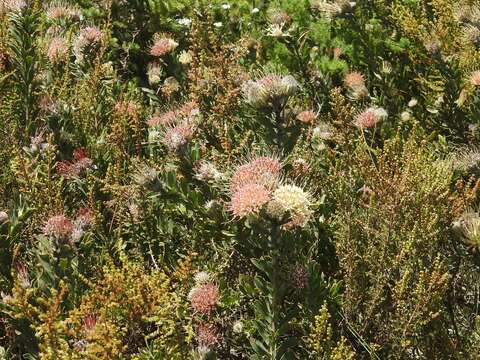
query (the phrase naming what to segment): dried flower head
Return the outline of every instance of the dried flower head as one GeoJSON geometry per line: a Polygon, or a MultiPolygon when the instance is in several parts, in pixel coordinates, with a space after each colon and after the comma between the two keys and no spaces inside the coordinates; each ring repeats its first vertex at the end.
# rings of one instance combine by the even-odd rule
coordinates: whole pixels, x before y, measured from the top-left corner
{"type": "Polygon", "coordinates": [[[223,176],[221,172],[217,170],[217,169],[213,163],[205,161],[201,161],[200,163],[195,166],[195,176],[198,180],[207,182],[210,181],[216,181],[220,180],[223,176]]]}
{"type": "Polygon", "coordinates": [[[287,25],[291,24],[292,20],[292,18],[288,13],[283,10],[279,9],[270,9],[267,13],[267,18],[270,23],[274,25],[287,25]]]}
{"type": "Polygon", "coordinates": [[[162,126],[166,126],[173,125],[177,122],[178,116],[177,112],[173,111],[169,111],[160,115],[156,115],[152,116],[148,121],[147,119],[147,124],[149,127],[162,126]]]}
{"type": "Polygon", "coordinates": [[[290,29],[286,29],[284,24],[271,24],[267,29],[267,36],[270,36],[279,39],[290,37],[290,29]]]}
{"type": "Polygon", "coordinates": [[[472,211],[468,211],[459,219],[453,223],[452,227],[455,232],[459,235],[466,244],[476,250],[480,250],[480,217],[478,212],[472,211]]]}
{"type": "Polygon", "coordinates": [[[313,138],[317,138],[323,140],[329,140],[333,138],[335,133],[335,131],[334,127],[330,124],[322,122],[317,125],[313,130],[312,136],[313,138]]]}
{"type": "Polygon", "coordinates": [[[48,19],[52,21],[54,20],[65,19],[74,20],[79,19],[81,14],[80,9],[76,6],[61,0],[60,0],[50,2],[46,7],[45,12],[48,19]]]}
{"type": "Polygon", "coordinates": [[[17,278],[22,288],[27,288],[31,287],[31,283],[28,268],[26,264],[20,261],[16,261],[14,265],[17,276],[17,278]]]}
{"type": "Polygon", "coordinates": [[[178,43],[173,40],[174,39],[163,37],[165,38],[159,38],[155,40],[150,50],[150,55],[154,56],[159,57],[163,56],[172,52],[177,48],[178,44],[178,43]]]}
{"type": "Polygon", "coordinates": [[[198,285],[192,289],[189,295],[190,302],[193,310],[202,314],[210,314],[214,310],[218,303],[220,298],[219,289],[217,285],[211,282],[207,282],[198,285]]]}
{"type": "Polygon", "coordinates": [[[86,26],[80,30],[80,37],[81,37],[88,43],[96,43],[100,41],[103,35],[102,31],[97,27],[95,26],[86,26]]]}
{"type": "Polygon", "coordinates": [[[149,63],[147,67],[147,73],[149,84],[153,86],[157,85],[162,81],[162,77],[164,73],[162,68],[159,63],[154,62],[153,63],[149,63]]]}
{"type": "Polygon", "coordinates": [[[161,186],[158,175],[158,170],[146,164],[139,164],[137,168],[133,175],[133,179],[134,183],[143,188],[152,191],[158,191],[161,186]]]}
{"type": "Polygon", "coordinates": [[[25,8],[26,8],[27,4],[25,0],[0,0],[0,14],[4,14],[8,12],[20,11],[21,10],[25,8]]]}
{"type": "Polygon", "coordinates": [[[0,224],[6,223],[9,219],[9,218],[8,214],[4,211],[0,211],[0,224]]]}

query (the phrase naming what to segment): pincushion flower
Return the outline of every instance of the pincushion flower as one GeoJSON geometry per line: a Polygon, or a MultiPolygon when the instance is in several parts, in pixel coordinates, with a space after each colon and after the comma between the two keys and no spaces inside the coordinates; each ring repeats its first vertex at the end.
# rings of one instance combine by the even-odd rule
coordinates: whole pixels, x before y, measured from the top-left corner
{"type": "Polygon", "coordinates": [[[177,42],[170,38],[164,37],[166,38],[159,38],[155,40],[150,50],[150,55],[157,57],[159,57],[163,56],[172,52],[178,47],[178,43],[177,42]]]}
{"type": "Polygon", "coordinates": [[[193,137],[195,132],[195,129],[193,125],[188,123],[181,123],[183,124],[176,125],[167,129],[163,137],[163,143],[171,150],[177,152],[183,149],[193,137]]]}
{"type": "Polygon", "coordinates": [[[291,220],[295,226],[304,226],[309,220],[312,214],[311,205],[311,196],[301,188],[295,185],[290,185],[289,184],[280,186],[272,193],[272,200],[268,207],[273,215],[280,220],[287,212],[290,216],[291,220]]]}
{"type": "Polygon", "coordinates": [[[251,160],[245,164],[238,167],[231,178],[229,187],[232,194],[234,193],[247,184],[258,184],[270,189],[276,186],[281,176],[282,165],[280,161],[274,157],[262,156],[251,159],[251,160]]]}
{"type": "Polygon", "coordinates": [[[270,199],[270,195],[271,191],[266,188],[265,186],[253,183],[245,185],[233,193],[230,201],[229,208],[230,210],[236,218],[241,218],[245,217],[249,215],[258,213],[261,209],[270,199]]]}
{"type": "Polygon", "coordinates": [[[480,71],[477,70],[477,71],[472,72],[469,78],[469,80],[470,84],[477,87],[478,86],[480,86],[480,71]]]}
{"type": "Polygon", "coordinates": [[[64,215],[57,215],[48,219],[43,228],[44,235],[60,244],[70,242],[70,238],[74,229],[74,225],[72,221],[64,215]]]}
{"type": "Polygon", "coordinates": [[[311,124],[315,121],[316,117],[316,115],[313,111],[309,110],[308,110],[300,112],[297,116],[297,119],[303,123],[307,124],[311,124]]]}
{"type": "Polygon", "coordinates": [[[376,126],[380,122],[384,120],[388,115],[385,109],[378,107],[371,107],[357,115],[353,124],[360,129],[368,129],[376,126]]]}
{"type": "Polygon", "coordinates": [[[47,53],[47,57],[49,58],[50,62],[54,63],[60,60],[64,60],[67,58],[69,49],[69,45],[65,39],[60,37],[56,37],[51,40],[48,46],[47,53]]]}
{"type": "Polygon", "coordinates": [[[285,101],[290,97],[296,94],[300,87],[300,85],[292,75],[283,76],[274,74],[268,74],[254,81],[250,80],[244,83],[242,87],[242,92],[247,103],[254,107],[259,108],[270,106],[275,106],[285,101]]]}
{"type": "Polygon", "coordinates": [[[350,93],[350,97],[356,100],[358,100],[365,97],[369,94],[368,90],[365,85],[365,81],[362,73],[353,71],[355,72],[350,72],[345,75],[344,80],[345,85],[348,89],[350,93]]]}
{"type": "Polygon", "coordinates": [[[219,341],[219,337],[217,332],[214,326],[205,322],[201,322],[201,323],[197,325],[196,332],[196,340],[200,348],[205,349],[202,351],[208,352],[208,350],[215,346],[219,341]]]}
{"type": "Polygon", "coordinates": [[[218,287],[215,283],[207,282],[198,285],[191,290],[189,294],[189,298],[192,308],[197,312],[203,314],[210,314],[214,310],[218,303],[220,296],[218,287]]]}

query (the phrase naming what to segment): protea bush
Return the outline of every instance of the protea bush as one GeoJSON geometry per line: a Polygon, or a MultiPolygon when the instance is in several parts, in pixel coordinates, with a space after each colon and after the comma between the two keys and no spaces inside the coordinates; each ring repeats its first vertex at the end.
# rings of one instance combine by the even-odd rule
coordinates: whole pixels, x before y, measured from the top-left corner
{"type": "Polygon", "coordinates": [[[6,0],[0,2],[0,359],[136,359],[316,359],[330,360],[477,359],[480,352],[480,199],[480,65],[480,5],[475,1],[382,1],[310,0],[241,1],[140,0],[72,1],[6,0]]]}

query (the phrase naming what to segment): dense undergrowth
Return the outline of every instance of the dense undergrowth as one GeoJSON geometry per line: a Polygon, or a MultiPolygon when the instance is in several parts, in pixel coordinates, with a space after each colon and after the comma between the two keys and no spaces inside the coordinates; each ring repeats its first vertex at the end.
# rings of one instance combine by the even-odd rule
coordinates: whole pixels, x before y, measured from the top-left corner
{"type": "Polygon", "coordinates": [[[478,207],[480,180],[480,4],[473,0],[369,0],[354,2],[342,0],[209,1],[197,0],[90,0],[66,1],[0,0],[0,359],[323,359],[480,359],[480,216],[478,207]]]}

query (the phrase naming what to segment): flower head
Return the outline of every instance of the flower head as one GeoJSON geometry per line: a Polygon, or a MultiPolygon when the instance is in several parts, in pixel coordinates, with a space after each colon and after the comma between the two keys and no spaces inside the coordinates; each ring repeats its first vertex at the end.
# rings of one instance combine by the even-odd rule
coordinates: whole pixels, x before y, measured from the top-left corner
{"type": "Polygon", "coordinates": [[[229,186],[231,193],[235,193],[241,188],[249,184],[258,184],[263,186],[267,189],[272,189],[278,182],[280,178],[282,169],[282,165],[280,161],[273,157],[262,156],[254,158],[245,164],[238,167],[234,173],[230,181],[230,186],[229,186]]]}
{"type": "Polygon", "coordinates": [[[265,186],[253,183],[251,183],[243,186],[237,190],[232,194],[229,206],[230,210],[236,218],[241,218],[259,212],[263,205],[267,203],[270,199],[270,195],[271,191],[266,188],[265,186]]]}
{"type": "Polygon", "coordinates": [[[204,314],[210,314],[214,310],[218,303],[220,297],[219,290],[218,286],[216,284],[209,282],[204,283],[200,284],[193,288],[190,293],[189,296],[192,308],[197,312],[204,314]]]}
{"type": "Polygon", "coordinates": [[[203,348],[209,349],[217,345],[219,341],[219,337],[217,331],[214,326],[205,322],[202,322],[197,325],[196,332],[196,339],[200,347],[205,347],[203,348]]]}
{"type": "Polygon", "coordinates": [[[80,37],[81,37],[88,43],[95,43],[99,42],[103,35],[102,31],[97,27],[95,26],[86,26],[80,30],[80,37]]]}
{"type": "Polygon", "coordinates": [[[292,226],[304,226],[309,220],[312,214],[311,205],[311,196],[301,188],[295,185],[281,185],[273,192],[271,204],[269,204],[269,208],[271,207],[275,209],[277,219],[282,219],[279,215],[283,216],[288,213],[290,216],[292,226]]]}
{"type": "Polygon", "coordinates": [[[80,18],[80,11],[77,7],[67,3],[63,1],[53,1],[47,6],[46,11],[46,15],[49,20],[68,19],[76,19],[80,18]]]}
{"type": "Polygon", "coordinates": [[[195,176],[198,180],[203,181],[217,181],[221,179],[223,174],[219,171],[217,169],[213,163],[205,161],[201,161],[196,167],[195,172],[195,176]]]}
{"type": "Polygon", "coordinates": [[[150,55],[158,57],[160,57],[172,52],[173,51],[177,48],[178,44],[177,42],[170,38],[157,38],[159,39],[155,40],[150,50],[150,55]]]}
{"type": "Polygon", "coordinates": [[[70,219],[63,215],[57,215],[48,219],[46,223],[43,228],[44,235],[60,244],[70,242],[70,238],[74,229],[74,225],[70,219]]]}
{"type": "Polygon", "coordinates": [[[200,271],[202,272],[198,272],[194,277],[194,280],[196,285],[200,285],[208,283],[211,281],[211,277],[209,273],[205,271],[200,271]]]}
{"type": "Polygon", "coordinates": [[[177,152],[183,149],[187,144],[193,137],[195,133],[195,129],[193,125],[186,122],[181,124],[168,128],[164,135],[163,139],[163,143],[171,150],[177,152]]]}
{"type": "Polygon", "coordinates": [[[324,14],[327,19],[331,19],[342,16],[348,13],[352,12],[356,4],[355,2],[351,2],[348,0],[336,0],[332,1],[326,0],[312,0],[311,5],[314,10],[324,14]]]}
{"type": "Polygon", "coordinates": [[[362,130],[371,128],[376,126],[380,122],[385,119],[388,115],[385,109],[377,107],[371,107],[357,115],[354,122],[355,126],[362,130]]]}
{"type": "Polygon", "coordinates": [[[260,108],[270,106],[274,106],[279,103],[283,102],[290,97],[296,94],[300,86],[294,77],[290,75],[282,76],[275,74],[268,74],[254,81],[250,80],[244,83],[242,89],[244,97],[247,103],[254,107],[260,108]]]}
{"type": "Polygon", "coordinates": [[[480,250],[480,217],[478,213],[473,211],[469,211],[464,214],[461,218],[453,223],[453,230],[462,238],[465,243],[476,250],[480,250]]]}
{"type": "Polygon", "coordinates": [[[472,72],[469,79],[470,84],[477,87],[478,86],[480,86],[480,71],[477,70],[477,71],[472,72]]]}
{"type": "Polygon", "coordinates": [[[47,57],[49,58],[50,62],[54,63],[61,60],[65,60],[68,56],[69,46],[67,42],[64,38],[58,37],[56,37],[51,40],[48,46],[47,53],[47,57]]]}
{"type": "Polygon", "coordinates": [[[148,80],[151,85],[157,85],[161,82],[163,74],[163,70],[161,66],[157,63],[149,63],[147,67],[147,72],[148,80]]]}
{"type": "Polygon", "coordinates": [[[301,111],[297,116],[297,119],[301,122],[307,124],[311,124],[315,121],[317,116],[316,115],[312,110],[301,111]]]}
{"type": "Polygon", "coordinates": [[[9,219],[9,218],[8,214],[4,211],[0,211],[0,225],[7,222],[9,219]]]}
{"type": "Polygon", "coordinates": [[[359,72],[350,72],[345,75],[344,80],[344,84],[350,90],[350,95],[353,99],[358,100],[365,97],[369,94],[368,90],[365,85],[364,75],[359,72]]]}

